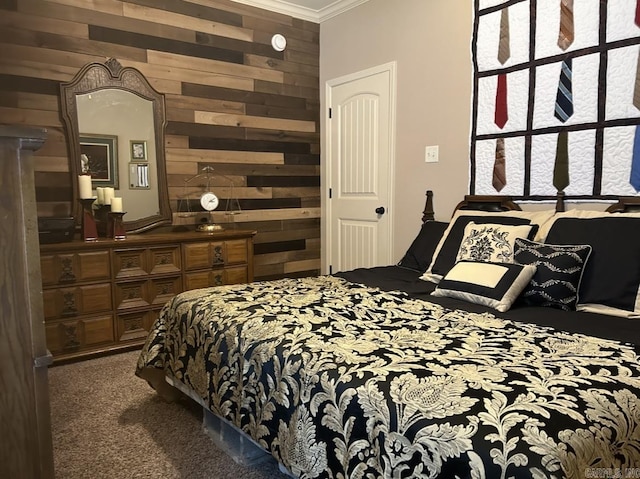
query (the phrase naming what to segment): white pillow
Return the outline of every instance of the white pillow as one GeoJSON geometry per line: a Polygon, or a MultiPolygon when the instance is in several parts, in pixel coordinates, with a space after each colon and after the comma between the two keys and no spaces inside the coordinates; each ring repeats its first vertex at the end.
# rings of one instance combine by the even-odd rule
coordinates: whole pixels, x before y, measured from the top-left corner
{"type": "Polygon", "coordinates": [[[536,267],[531,265],[522,265],[514,263],[493,263],[466,261],[460,261],[444,276],[437,287],[431,294],[438,297],[449,297],[487,306],[502,312],[508,311],[524,289],[529,283],[536,271],[536,267]]]}
{"type": "Polygon", "coordinates": [[[488,223],[482,224],[477,224],[471,221],[465,228],[456,259],[456,262],[464,260],[499,263],[514,263],[515,240],[519,238],[526,239],[531,231],[532,225],[505,225],[488,223]]]}

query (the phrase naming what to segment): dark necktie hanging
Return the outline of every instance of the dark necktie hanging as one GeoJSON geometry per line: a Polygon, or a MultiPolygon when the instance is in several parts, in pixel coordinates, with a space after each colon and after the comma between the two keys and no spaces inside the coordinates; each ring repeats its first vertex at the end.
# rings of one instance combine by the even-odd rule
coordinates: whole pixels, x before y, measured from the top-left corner
{"type": "MultiPolygon", "coordinates": [[[[497,80],[494,120],[496,125],[501,129],[505,126],[508,120],[507,79],[507,74],[499,74],[497,80]]],[[[496,142],[496,147],[495,158],[492,175],[492,184],[498,192],[502,190],[506,184],[506,166],[505,143],[504,138],[498,138],[496,142]]],[[[498,49],[498,60],[502,65],[510,58],[510,40],[508,8],[504,8],[501,12],[500,31],[500,35],[498,49]]]]}
{"type": "MultiPolygon", "coordinates": [[[[554,110],[554,116],[564,123],[574,114],[574,108],[572,86],[572,61],[570,57],[562,62],[554,110]]],[[[553,175],[553,185],[558,191],[562,191],[570,184],[569,171],[568,138],[568,132],[564,129],[558,135],[553,175]]],[[[560,0],[560,22],[558,40],[558,46],[565,51],[574,41],[573,0],[560,0]]]]}
{"type": "Polygon", "coordinates": [[[569,58],[562,63],[556,97],[554,112],[555,117],[564,123],[571,117],[574,111],[572,88],[572,60],[569,58]]]}

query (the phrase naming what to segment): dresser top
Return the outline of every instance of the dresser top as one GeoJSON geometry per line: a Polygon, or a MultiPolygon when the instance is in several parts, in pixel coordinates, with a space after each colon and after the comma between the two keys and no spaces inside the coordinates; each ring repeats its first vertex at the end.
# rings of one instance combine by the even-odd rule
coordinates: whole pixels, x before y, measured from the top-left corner
{"type": "Polygon", "coordinates": [[[194,231],[182,232],[130,234],[125,239],[117,240],[106,238],[100,238],[96,240],[89,241],[75,240],[68,242],[49,244],[43,244],[39,247],[42,252],[50,252],[76,250],[101,249],[116,247],[117,248],[126,248],[143,246],[157,244],[166,244],[187,242],[208,241],[222,241],[234,239],[240,239],[251,238],[256,234],[256,230],[228,229],[210,232],[200,232],[194,231]]]}

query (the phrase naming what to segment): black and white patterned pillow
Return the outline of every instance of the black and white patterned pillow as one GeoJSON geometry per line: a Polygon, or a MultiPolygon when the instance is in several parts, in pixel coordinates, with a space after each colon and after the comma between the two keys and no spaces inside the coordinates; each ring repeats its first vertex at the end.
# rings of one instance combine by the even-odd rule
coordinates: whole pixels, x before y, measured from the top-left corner
{"type": "Polygon", "coordinates": [[[527,305],[551,307],[567,310],[574,310],[576,306],[580,284],[585,266],[592,250],[590,245],[562,245],[544,244],[518,238],[515,242],[515,248],[514,261],[519,264],[536,266],[536,272],[528,285],[522,293],[520,299],[527,305]]]}
{"type": "Polygon", "coordinates": [[[501,263],[514,263],[514,246],[517,238],[527,238],[531,232],[533,227],[532,225],[507,225],[487,223],[488,224],[477,224],[471,221],[465,228],[456,259],[456,263],[463,260],[473,261],[501,263]]]}
{"type": "Polygon", "coordinates": [[[535,267],[531,265],[522,265],[514,263],[493,263],[462,260],[455,264],[453,268],[445,275],[431,295],[439,297],[449,297],[487,306],[502,312],[508,311],[523,290],[529,283],[535,272],[535,267]]]}

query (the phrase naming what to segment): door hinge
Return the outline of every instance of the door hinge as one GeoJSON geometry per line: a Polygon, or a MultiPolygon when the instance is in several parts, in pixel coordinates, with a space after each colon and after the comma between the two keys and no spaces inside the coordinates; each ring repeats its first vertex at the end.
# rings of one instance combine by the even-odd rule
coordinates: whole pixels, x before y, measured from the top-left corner
{"type": "Polygon", "coordinates": [[[332,108],[329,108],[329,113],[328,111],[329,117],[330,120],[332,117],[332,108]]]}
{"type": "Polygon", "coordinates": [[[332,265],[329,265],[329,273],[331,276],[332,272],[332,265]]]}
{"type": "Polygon", "coordinates": [[[332,188],[329,188],[329,199],[333,198],[332,197],[332,188]]]}

